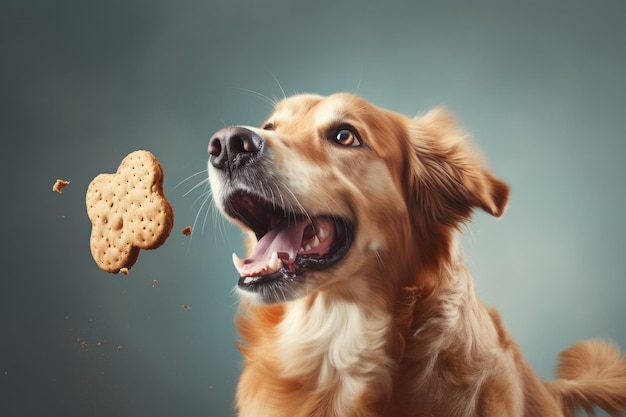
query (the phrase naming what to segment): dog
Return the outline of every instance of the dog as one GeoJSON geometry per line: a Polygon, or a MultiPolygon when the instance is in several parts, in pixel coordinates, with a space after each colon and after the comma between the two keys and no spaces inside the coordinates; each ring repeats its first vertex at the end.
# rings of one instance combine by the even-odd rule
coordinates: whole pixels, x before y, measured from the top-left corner
{"type": "Polygon", "coordinates": [[[561,353],[555,381],[543,382],[529,367],[512,336],[506,331],[497,312],[483,305],[477,297],[459,245],[459,231],[477,208],[499,218],[508,204],[509,186],[486,169],[482,158],[446,110],[438,108],[412,118],[376,106],[355,95],[340,93],[327,96],[303,94],[282,99],[262,127],[232,126],[217,131],[208,142],[208,173],[213,199],[220,212],[245,231],[248,252],[243,259],[233,253],[241,299],[236,321],[244,364],[235,399],[239,417],[322,416],[361,417],[492,416],[573,416],[577,407],[592,413],[596,405],[616,416],[626,411],[626,362],[617,346],[598,340],[580,342],[561,353]]]}

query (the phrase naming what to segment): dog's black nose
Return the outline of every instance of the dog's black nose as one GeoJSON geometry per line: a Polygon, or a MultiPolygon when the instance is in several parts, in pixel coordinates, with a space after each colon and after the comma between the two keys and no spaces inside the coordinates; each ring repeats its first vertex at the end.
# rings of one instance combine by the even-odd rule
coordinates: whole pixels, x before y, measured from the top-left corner
{"type": "Polygon", "coordinates": [[[243,127],[233,126],[224,128],[215,133],[209,142],[208,148],[209,160],[212,166],[221,170],[228,169],[232,171],[244,166],[257,158],[263,149],[265,142],[262,137],[258,135],[251,130],[243,127]]]}

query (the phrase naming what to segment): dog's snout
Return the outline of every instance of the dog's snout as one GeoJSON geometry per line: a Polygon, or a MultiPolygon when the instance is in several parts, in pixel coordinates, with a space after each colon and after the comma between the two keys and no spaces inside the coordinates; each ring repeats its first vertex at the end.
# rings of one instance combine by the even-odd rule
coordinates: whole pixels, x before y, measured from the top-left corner
{"type": "Polygon", "coordinates": [[[226,169],[233,170],[243,166],[257,158],[263,149],[265,143],[262,137],[251,130],[243,127],[232,126],[222,129],[215,133],[209,142],[208,150],[210,163],[214,167],[221,170],[226,169]]]}

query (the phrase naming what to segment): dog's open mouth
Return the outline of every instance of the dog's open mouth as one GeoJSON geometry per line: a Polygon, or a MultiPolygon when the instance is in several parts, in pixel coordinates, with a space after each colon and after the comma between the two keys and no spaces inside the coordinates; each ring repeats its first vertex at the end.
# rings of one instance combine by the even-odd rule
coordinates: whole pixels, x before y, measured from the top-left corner
{"type": "Polygon", "coordinates": [[[353,226],[348,220],[327,215],[311,216],[284,208],[261,197],[248,193],[239,192],[232,195],[225,206],[229,215],[241,221],[256,234],[257,242],[246,259],[241,259],[233,253],[233,262],[240,276],[238,286],[245,290],[254,291],[267,284],[273,283],[298,280],[307,271],[327,269],[336,264],[347,254],[353,239],[353,226]]]}

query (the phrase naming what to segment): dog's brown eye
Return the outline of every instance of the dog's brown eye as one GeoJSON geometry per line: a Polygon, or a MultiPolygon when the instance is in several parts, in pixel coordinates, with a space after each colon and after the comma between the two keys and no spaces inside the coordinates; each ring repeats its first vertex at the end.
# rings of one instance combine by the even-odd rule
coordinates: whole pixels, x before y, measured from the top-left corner
{"type": "Polygon", "coordinates": [[[338,131],[335,137],[335,142],[343,146],[348,146],[353,147],[360,146],[360,142],[357,137],[355,133],[348,129],[342,129],[338,131]]]}
{"type": "Polygon", "coordinates": [[[275,127],[273,123],[267,123],[262,126],[263,131],[264,130],[268,130],[270,131],[274,130],[275,127]]]}

